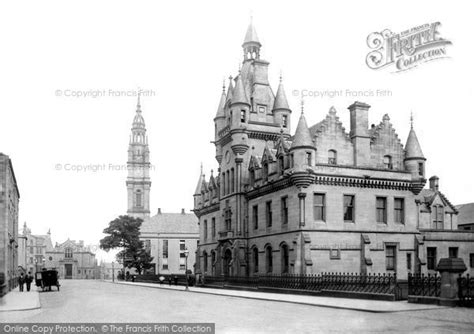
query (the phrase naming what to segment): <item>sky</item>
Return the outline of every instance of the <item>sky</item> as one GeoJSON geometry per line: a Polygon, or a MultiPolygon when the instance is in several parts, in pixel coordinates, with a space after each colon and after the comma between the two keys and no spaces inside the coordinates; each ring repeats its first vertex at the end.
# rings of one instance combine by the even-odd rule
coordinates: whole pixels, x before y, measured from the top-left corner
{"type": "Polygon", "coordinates": [[[26,221],[34,234],[43,234],[51,228],[53,242],[63,242],[68,238],[98,245],[103,230],[112,219],[126,212],[126,165],[129,134],[136,107],[136,91],[143,90],[141,102],[149,139],[152,184],[150,204],[152,215],[161,207],[163,212],[191,211],[201,162],[207,175],[218,167],[215,158],[213,121],[219,101],[223,79],[237,74],[242,58],[242,43],[251,15],[262,46],[261,58],[270,61],[269,78],[275,93],[281,71],[292,114],[292,124],[297,125],[301,95],[305,93],[305,116],[310,125],[323,119],[331,106],[335,107],[344,126],[349,129],[348,105],[357,100],[370,104],[369,121],[378,125],[386,112],[404,145],[410,128],[410,112],[414,114],[414,126],[427,161],[426,174],[440,177],[440,189],[455,205],[474,201],[472,144],[473,48],[469,2],[458,2],[456,6],[440,1],[355,2],[351,1],[161,1],[14,1],[0,4],[0,38],[2,49],[0,56],[0,151],[11,157],[20,193],[20,226],[26,221]],[[366,63],[368,34],[388,29],[398,33],[432,22],[440,22],[439,35],[453,44],[446,46],[447,57],[422,64],[408,71],[395,72],[394,67],[372,70],[366,63]]]}

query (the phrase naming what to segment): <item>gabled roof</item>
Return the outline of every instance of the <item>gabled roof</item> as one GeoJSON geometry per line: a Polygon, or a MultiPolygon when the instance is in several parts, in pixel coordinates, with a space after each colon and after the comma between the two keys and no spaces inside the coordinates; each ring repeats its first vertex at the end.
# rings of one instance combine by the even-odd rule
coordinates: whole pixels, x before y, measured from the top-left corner
{"type": "Polygon", "coordinates": [[[268,147],[268,141],[265,145],[261,161],[275,161],[276,159],[276,150],[274,149],[270,149],[269,145],[268,147]]]}
{"type": "Polygon", "coordinates": [[[469,224],[473,224],[474,222],[474,203],[466,203],[468,204],[457,205],[456,208],[459,212],[458,217],[458,225],[469,224]]]}
{"type": "Polygon", "coordinates": [[[423,189],[419,194],[415,196],[415,199],[424,204],[430,207],[438,195],[439,196],[445,205],[449,207],[456,213],[458,212],[457,208],[452,204],[442,192],[433,190],[431,189],[423,189]]]}
{"type": "Polygon", "coordinates": [[[262,158],[260,156],[252,155],[249,162],[249,170],[256,169],[260,169],[261,167],[261,162],[262,158]]]}
{"type": "Polygon", "coordinates": [[[194,214],[182,213],[160,213],[147,219],[143,222],[140,231],[144,233],[199,233],[198,221],[196,216],[194,214]]]}
{"type": "Polygon", "coordinates": [[[209,187],[209,189],[215,189],[217,188],[217,184],[215,179],[213,175],[213,173],[211,170],[211,174],[210,179],[208,183],[209,187]]]}

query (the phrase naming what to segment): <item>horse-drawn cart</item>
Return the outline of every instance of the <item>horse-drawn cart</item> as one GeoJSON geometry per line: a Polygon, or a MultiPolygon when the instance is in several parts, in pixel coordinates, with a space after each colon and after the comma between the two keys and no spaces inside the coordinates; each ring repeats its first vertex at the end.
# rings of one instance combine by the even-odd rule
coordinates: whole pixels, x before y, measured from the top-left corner
{"type": "Polygon", "coordinates": [[[58,279],[58,272],[55,270],[44,270],[40,272],[36,272],[35,277],[35,282],[37,287],[41,287],[43,292],[44,291],[46,290],[51,291],[51,286],[56,286],[59,292],[60,286],[58,279]]]}

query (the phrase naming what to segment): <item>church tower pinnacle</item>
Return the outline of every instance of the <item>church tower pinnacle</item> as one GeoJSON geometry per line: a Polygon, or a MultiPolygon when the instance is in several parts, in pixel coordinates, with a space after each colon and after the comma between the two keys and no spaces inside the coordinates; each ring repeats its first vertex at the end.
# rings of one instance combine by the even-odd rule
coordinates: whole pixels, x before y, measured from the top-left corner
{"type": "Polygon", "coordinates": [[[151,182],[149,175],[150,164],[149,159],[148,136],[147,138],[145,123],[142,113],[140,99],[140,91],[138,97],[136,113],[132,125],[128,153],[128,159],[127,163],[128,175],[126,183],[128,200],[127,205],[128,207],[127,214],[131,216],[142,218],[149,217],[150,212],[149,203],[149,197],[151,182]]]}

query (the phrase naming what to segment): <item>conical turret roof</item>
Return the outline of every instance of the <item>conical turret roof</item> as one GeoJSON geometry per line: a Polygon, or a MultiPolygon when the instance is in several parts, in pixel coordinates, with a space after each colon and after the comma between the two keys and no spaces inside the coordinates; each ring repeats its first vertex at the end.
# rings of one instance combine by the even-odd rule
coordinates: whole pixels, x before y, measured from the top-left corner
{"type": "Polygon", "coordinates": [[[194,195],[201,195],[202,188],[204,179],[205,177],[203,173],[203,169],[201,164],[201,169],[199,178],[194,195]]]}
{"type": "Polygon", "coordinates": [[[233,92],[232,103],[243,103],[247,104],[249,103],[247,97],[242,80],[242,78],[240,74],[237,78],[236,85],[233,92]]]}
{"type": "Polygon", "coordinates": [[[311,138],[311,135],[304,116],[304,113],[302,112],[299,120],[293,140],[291,147],[291,149],[302,147],[313,147],[313,142],[311,138]]]}
{"type": "Polygon", "coordinates": [[[245,36],[243,45],[245,45],[251,43],[252,43],[260,45],[262,44],[259,41],[255,28],[253,24],[253,21],[252,18],[247,29],[246,35],[245,36]]]}
{"type": "Polygon", "coordinates": [[[406,159],[412,158],[416,158],[425,159],[415,132],[413,128],[414,127],[412,127],[409,133],[405,148],[406,155],[406,159]]]}
{"type": "Polygon", "coordinates": [[[216,118],[223,118],[225,117],[225,113],[224,110],[226,101],[225,86],[223,86],[221,97],[216,115],[216,118]]]}
{"type": "Polygon", "coordinates": [[[280,81],[278,89],[276,95],[274,103],[273,110],[283,109],[288,110],[290,110],[286,95],[284,89],[281,78],[280,77],[280,81]]]}

